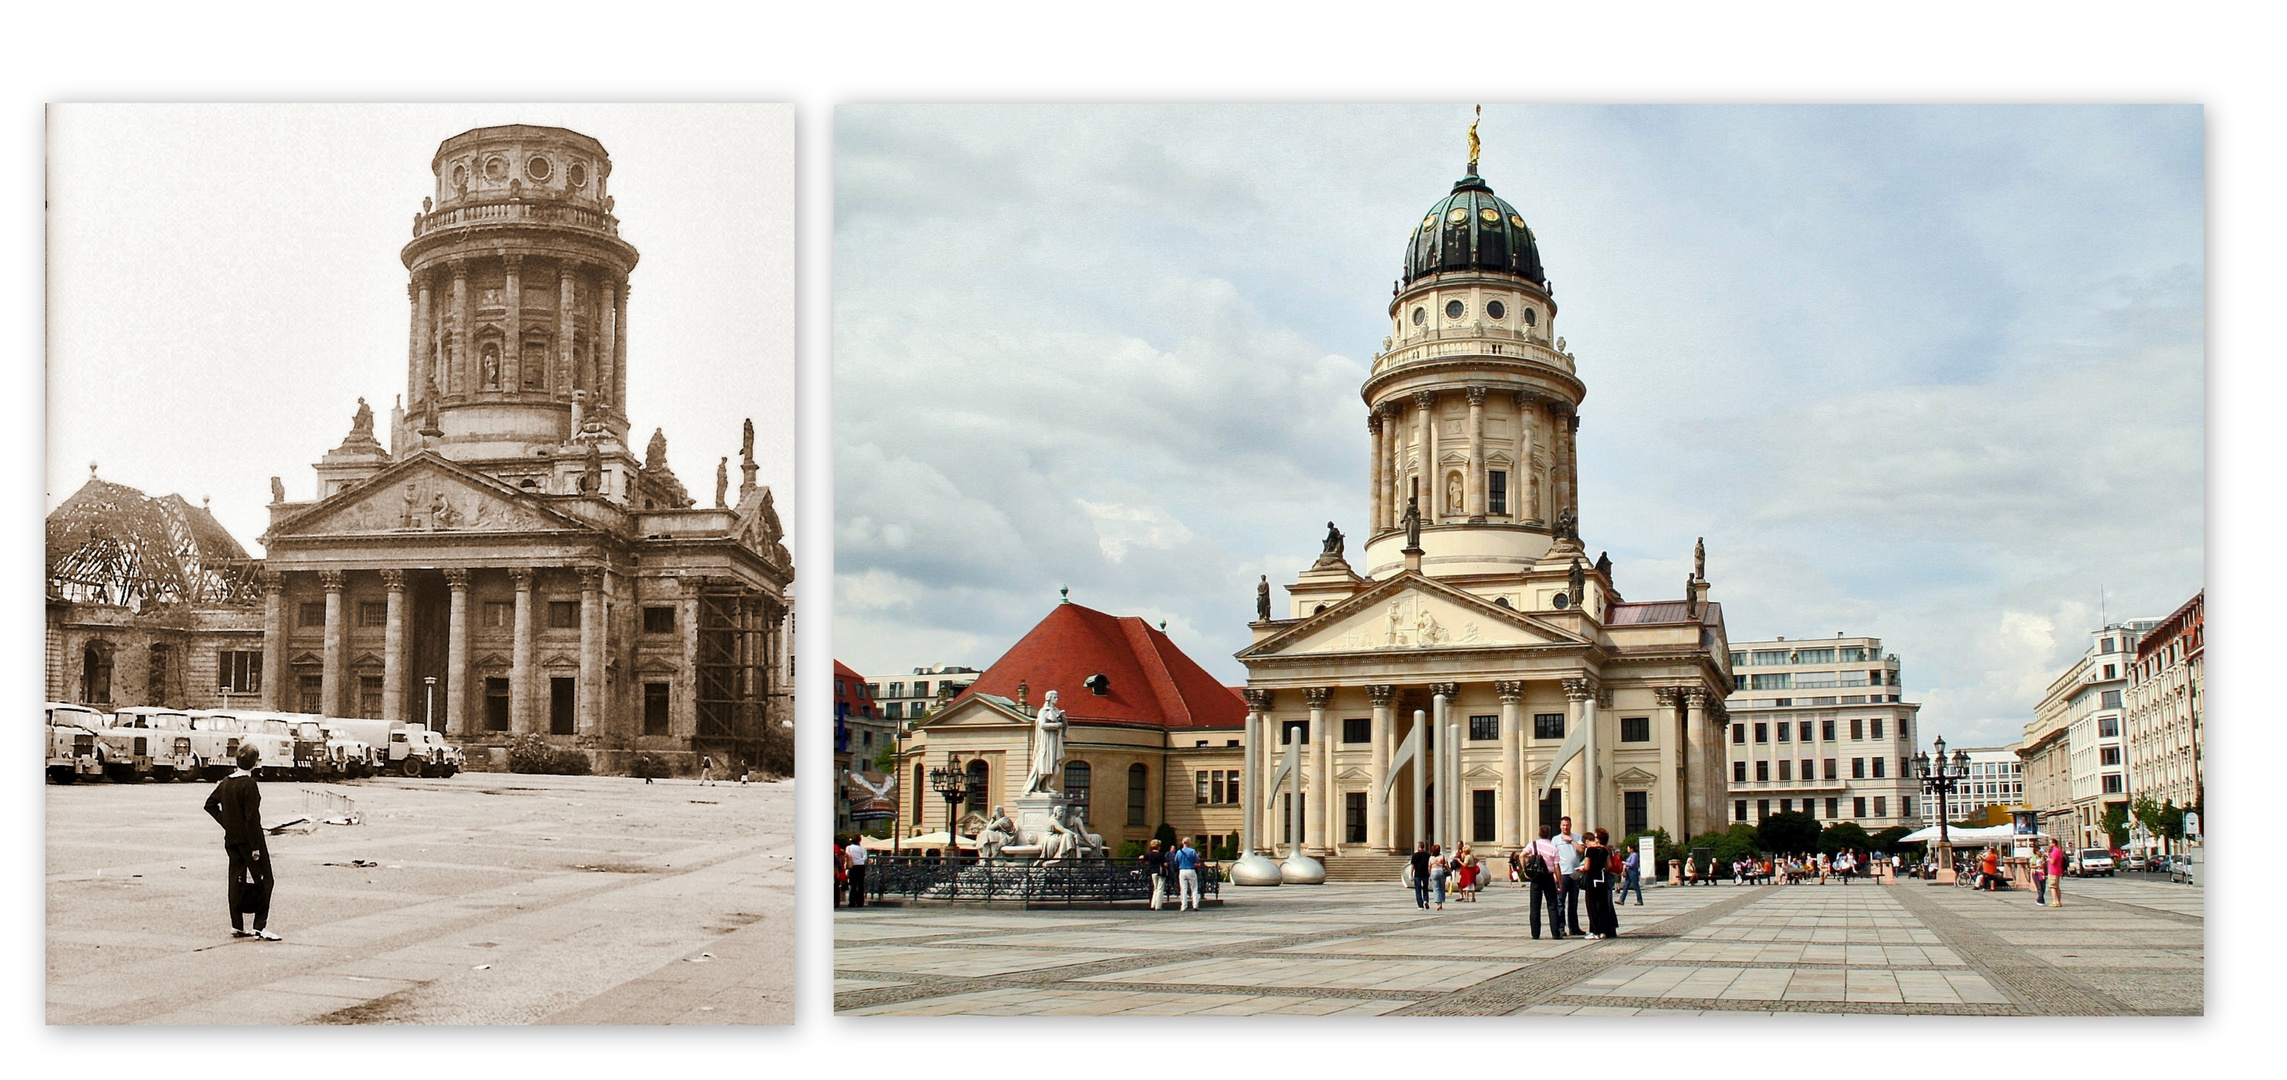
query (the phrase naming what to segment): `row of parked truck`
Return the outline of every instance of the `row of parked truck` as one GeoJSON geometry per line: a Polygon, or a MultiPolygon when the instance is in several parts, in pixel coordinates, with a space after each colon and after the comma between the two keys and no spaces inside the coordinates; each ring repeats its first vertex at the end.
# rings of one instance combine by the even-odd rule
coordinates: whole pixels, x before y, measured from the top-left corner
{"type": "Polygon", "coordinates": [[[237,709],[187,710],[158,707],[128,707],[109,713],[75,703],[49,702],[46,707],[48,776],[58,783],[100,778],[114,781],[219,779],[233,770],[239,747],[250,744],[260,748],[259,774],[265,778],[344,779],[394,772],[413,778],[426,775],[449,777],[466,766],[463,752],[423,725],[391,721],[237,709]]]}

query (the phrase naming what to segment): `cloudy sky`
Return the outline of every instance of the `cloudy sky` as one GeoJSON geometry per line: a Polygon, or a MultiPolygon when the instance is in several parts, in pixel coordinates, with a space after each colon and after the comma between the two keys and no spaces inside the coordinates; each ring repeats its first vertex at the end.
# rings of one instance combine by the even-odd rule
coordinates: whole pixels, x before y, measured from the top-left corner
{"type": "Polygon", "coordinates": [[[710,499],[716,459],[738,454],[741,419],[755,419],[758,463],[791,532],[794,514],[794,120],[790,106],[300,105],[163,106],[56,106],[49,123],[47,507],[76,492],[96,461],[104,478],[157,494],[211,497],[213,511],[254,555],[267,522],[268,476],[281,475],[292,498],[314,494],[313,463],[343,440],[360,395],[373,406],[384,441],[390,407],[404,391],[410,310],[400,254],[423,196],[434,193],[429,161],[443,139],[475,127],[517,122],[568,127],[599,139],[612,157],[611,187],[624,237],[640,251],[629,298],[629,404],[638,454],[655,426],[667,430],[670,465],[701,502],[710,499]]]}
{"type": "MultiPolygon", "coordinates": [[[[2013,742],[2043,689],[2100,620],[2163,615],[2203,585],[2203,128],[2197,107],[1487,107],[1481,173],[1533,225],[1588,392],[1580,435],[1583,539],[1613,556],[1618,587],[1634,600],[1677,596],[1698,535],[1733,639],[1875,634],[1901,656],[1927,732],[1968,744],[2013,742]]],[[[1208,669],[1236,684],[1257,573],[1285,583],[1314,558],[1328,518],[1357,536],[1367,503],[1363,383],[1409,228],[1463,170],[1468,107],[840,107],[834,119],[835,655],[869,673],[932,663],[989,664],[1070,586],[1076,602],[1159,621],[1208,669]]]]}

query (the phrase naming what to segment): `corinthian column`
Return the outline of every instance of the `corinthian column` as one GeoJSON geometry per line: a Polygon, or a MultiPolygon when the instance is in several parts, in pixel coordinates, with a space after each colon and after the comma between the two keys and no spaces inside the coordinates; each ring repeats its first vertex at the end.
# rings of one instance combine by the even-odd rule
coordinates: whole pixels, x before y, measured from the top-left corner
{"type": "Polygon", "coordinates": [[[1442,499],[1437,458],[1437,442],[1436,391],[1417,391],[1413,396],[1417,411],[1419,463],[1416,472],[1418,495],[1427,496],[1420,501],[1424,523],[1436,523],[1442,520],[1442,499]]]}
{"type": "Polygon", "coordinates": [[[1595,709],[1596,691],[1593,681],[1585,678],[1573,678],[1562,681],[1568,703],[1570,730],[1583,730],[1585,746],[1576,762],[1567,809],[1575,818],[1580,832],[1585,833],[1595,826],[1595,709]]]}
{"type": "MultiPolygon", "coordinates": [[[[1309,745],[1303,768],[1309,774],[1308,799],[1304,804],[1305,846],[1324,855],[1331,850],[1331,837],[1326,828],[1325,804],[1330,801],[1331,780],[1330,749],[1326,731],[1325,708],[1330,696],[1330,688],[1315,687],[1304,690],[1309,710],[1309,745]],[[1317,812],[1311,812],[1310,802],[1318,803],[1317,812]]],[[[1303,793],[1305,786],[1298,782],[1296,788],[1298,796],[1303,793]]]]}
{"type": "Polygon", "coordinates": [[[1401,489],[1406,448],[1405,430],[1402,424],[1403,405],[1393,403],[1385,403],[1378,409],[1384,420],[1384,437],[1389,458],[1384,473],[1385,489],[1383,529],[1394,529],[1400,526],[1404,507],[1404,493],[1401,489]]]}
{"type": "Polygon", "coordinates": [[[567,398],[574,387],[590,389],[592,397],[597,373],[605,370],[610,353],[615,349],[618,335],[618,281],[607,272],[601,281],[598,313],[601,329],[590,349],[589,362],[583,371],[567,371],[562,393],[567,398]]]}
{"type": "Polygon", "coordinates": [[[344,657],[343,574],[337,570],[320,571],[320,580],[324,591],[325,613],[321,677],[321,711],[325,716],[338,717],[345,715],[341,708],[344,657]]]}
{"type": "Polygon", "coordinates": [[[1260,842],[1261,790],[1259,764],[1263,756],[1262,731],[1271,696],[1268,690],[1248,689],[1244,693],[1249,706],[1243,743],[1243,761],[1239,799],[1241,806],[1241,856],[1255,852],[1260,842]]]}
{"type": "Polygon", "coordinates": [[[1449,853],[1458,846],[1459,739],[1452,730],[1451,703],[1458,693],[1458,685],[1454,683],[1438,683],[1431,686],[1433,705],[1431,716],[1436,745],[1433,757],[1435,842],[1444,845],[1449,853]]]}
{"type": "Polygon", "coordinates": [[[511,661],[509,713],[511,733],[519,734],[533,733],[535,729],[531,717],[532,687],[534,660],[533,591],[535,575],[531,568],[519,567],[509,571],[514,588],[513,615],[513,643],[511,661]]]}
{"type": "Polygon", "coordinates": [[[282,707],[286,699],[281,682],[284,676],[284,655],[288,647],[284,597],[284,579],[280,572],[263,570],[258,580],[263,595],[265,612],[260,699],[263,708],[270,711],[286,711],[282,707]]]}
{"type": "Polygon", "coordinates": [[[1469,521],[1480,524],[1486,520],[1486,462],[1484,442],[1484,404],[1488,389],[1482,385],[1467,388],[1468,414],[1469,462],[1466,477],[1466,508],[1469,521]]]}
{"type": "Polygon", "coordinates": [[[1686,759],[1684,771],[1686,789],[1680,804],[1684,814],[1686,830],[1713,829],[1713,822],[1709,817],[1714,790],[1708,778],[1718,774],[1719,767],[1711,765],[1713,747],[1707,737],[1706,708],[1709,695],[1703,687],[1685,687],[1678,690],[1682,713],[1682,729],[1686,759]]]}
{"type": "Polygon", "coordinates": [[[386,614],[383,683],[381,699],[381,719],[394,722],[404,722],[405,636],[405,583],[403,570],[386,568],[379,573],[386,590],[386,614]]]}
{"type": "Polygon", "coordinates": [[[1525,684],[1520,680],[1504,680],[1494,683],[1501,704],[1500,723],[1501,791],[1498,807],[1497,842],[1513,849],[1521,843],[1524,799],[1521,724],[1521,704],[1525,684]]]}
{"type": "MultiPolygon", "coordinates": [[[[564,370],[570,370],[577,333],[575,317],[576,281],[583,265],[575,260],[561,260],[558,265],[558,319],[556,355],[548,366],[564,370]]],[[[544,375],[538,390],[547,392],[548,380],[544,375]]]]}
{"type": "Polygon", "coordinates": [[[617,328],[614,338],[609,380],[605,383],[609,388],[610,410],[624,418],[626,414],[626,366],[628,355],[627,329],[628,319],[628,300],[631,290],[631,283],[623,281],[618,295],[617,328]]]}
{"type": "Polygon", "coordinates": [[[1517,423],[1517,430],[1510,486],[1510,513],[1513,520],[1520,522],[1540,522],[1542,518],[1540,510],[1539,485],[1532,463],[1535,395],[1525,391],[1516,391],[1514,395],[1517,423]]]}
{"type": "Polygon", "coordinates": [[[471,375],[468,369],[472,336],[468,278],[469,269],[466,260],[454,260],[450,265],[452,285],[453,323],[453,354],[450,359],[449,372],[451,387],[446,391],[447,397],[468,393],[471,375]]]}
{"type": "Polygon", "coordinates": [[[447,568],[444,572],[449,588],[446,689],[443,717],[438,726],[439,733],[463,732],[468,677],[469,645],[467,622],[467,593],[471,572],[465,568],[447,568]]]}
{"type": "Polygon", "coordinates": [[[605,569],[595,566],[579,567],[581,585],[579,673],[576,698],[579,734],[591,736],[598,735],[602,709],[603,691],[603,628],[601,591],[605,569]]]}
{"type": "Polygon", "coordinates": [[[1387,684],[1377,684],[1368,687],[1372,708],[1371,752],[1372,761],[1368,803],[1367,844],[1370,851],[1383,852],[1389,849],[1391,834],[1389,804],[1385,793],[1391,758],[1391,706],[1395,686],[1387,684]]]}
{"type": "Polygon", "coordinates": [[[1371,446],[1370,477],[1370,502],[1367,537],[1379,532],[1386,517],[1384,498],[1384,467],[1386,456],[1383,444],[1383,425],[1381,415],[1377,412],[1370,412],[1367,418],[1371,446]]]}
{"type": "Polygon", "coordinates": [[[501,389],[504,394],[515,394],[521,387],[522,307],[522,282],[521,277],[522,255],[510,254],[503,257],[505,272],[504,300],[505,308],[501,389]]]}

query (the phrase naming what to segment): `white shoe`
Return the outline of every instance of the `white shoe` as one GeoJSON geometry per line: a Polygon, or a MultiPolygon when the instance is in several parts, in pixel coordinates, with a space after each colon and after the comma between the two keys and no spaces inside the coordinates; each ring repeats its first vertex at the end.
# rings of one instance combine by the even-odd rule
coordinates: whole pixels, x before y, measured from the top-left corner
{"type": "Polygon", "coordinates": [[[256,937],[266,941],[281,941],[282,937],[275,933],[266,929],[258,929],[253,932],[256,937]]]}

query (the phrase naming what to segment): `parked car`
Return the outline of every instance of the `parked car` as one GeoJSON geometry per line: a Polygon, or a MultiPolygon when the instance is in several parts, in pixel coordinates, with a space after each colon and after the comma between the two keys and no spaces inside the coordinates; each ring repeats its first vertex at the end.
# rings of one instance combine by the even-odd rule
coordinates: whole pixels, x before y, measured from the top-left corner
{"type": "Polygon", "coordinates": [[[2148,862],[2147,857],[2139,853],[2130,853],[2120,864],[2122,869],[2133,872],[2140,872],[2148,869],[2148,862]]]}
{"type": "Polygon", "coordinates": [[[2101,875],[2109,877],[2114,876],[2116,864],[2111,851],[2107,849],[2098,848],[2080,850],[2068,870],[2071,875],[2083,877],[2101,875]]]}
{"type": "Polygon", "coordinates": [[[2196,875],[2196,857],[2189,853],[2174,856],[2170,862],[2170,881],[2188,884],[2197,884],[2196,875]]]}

